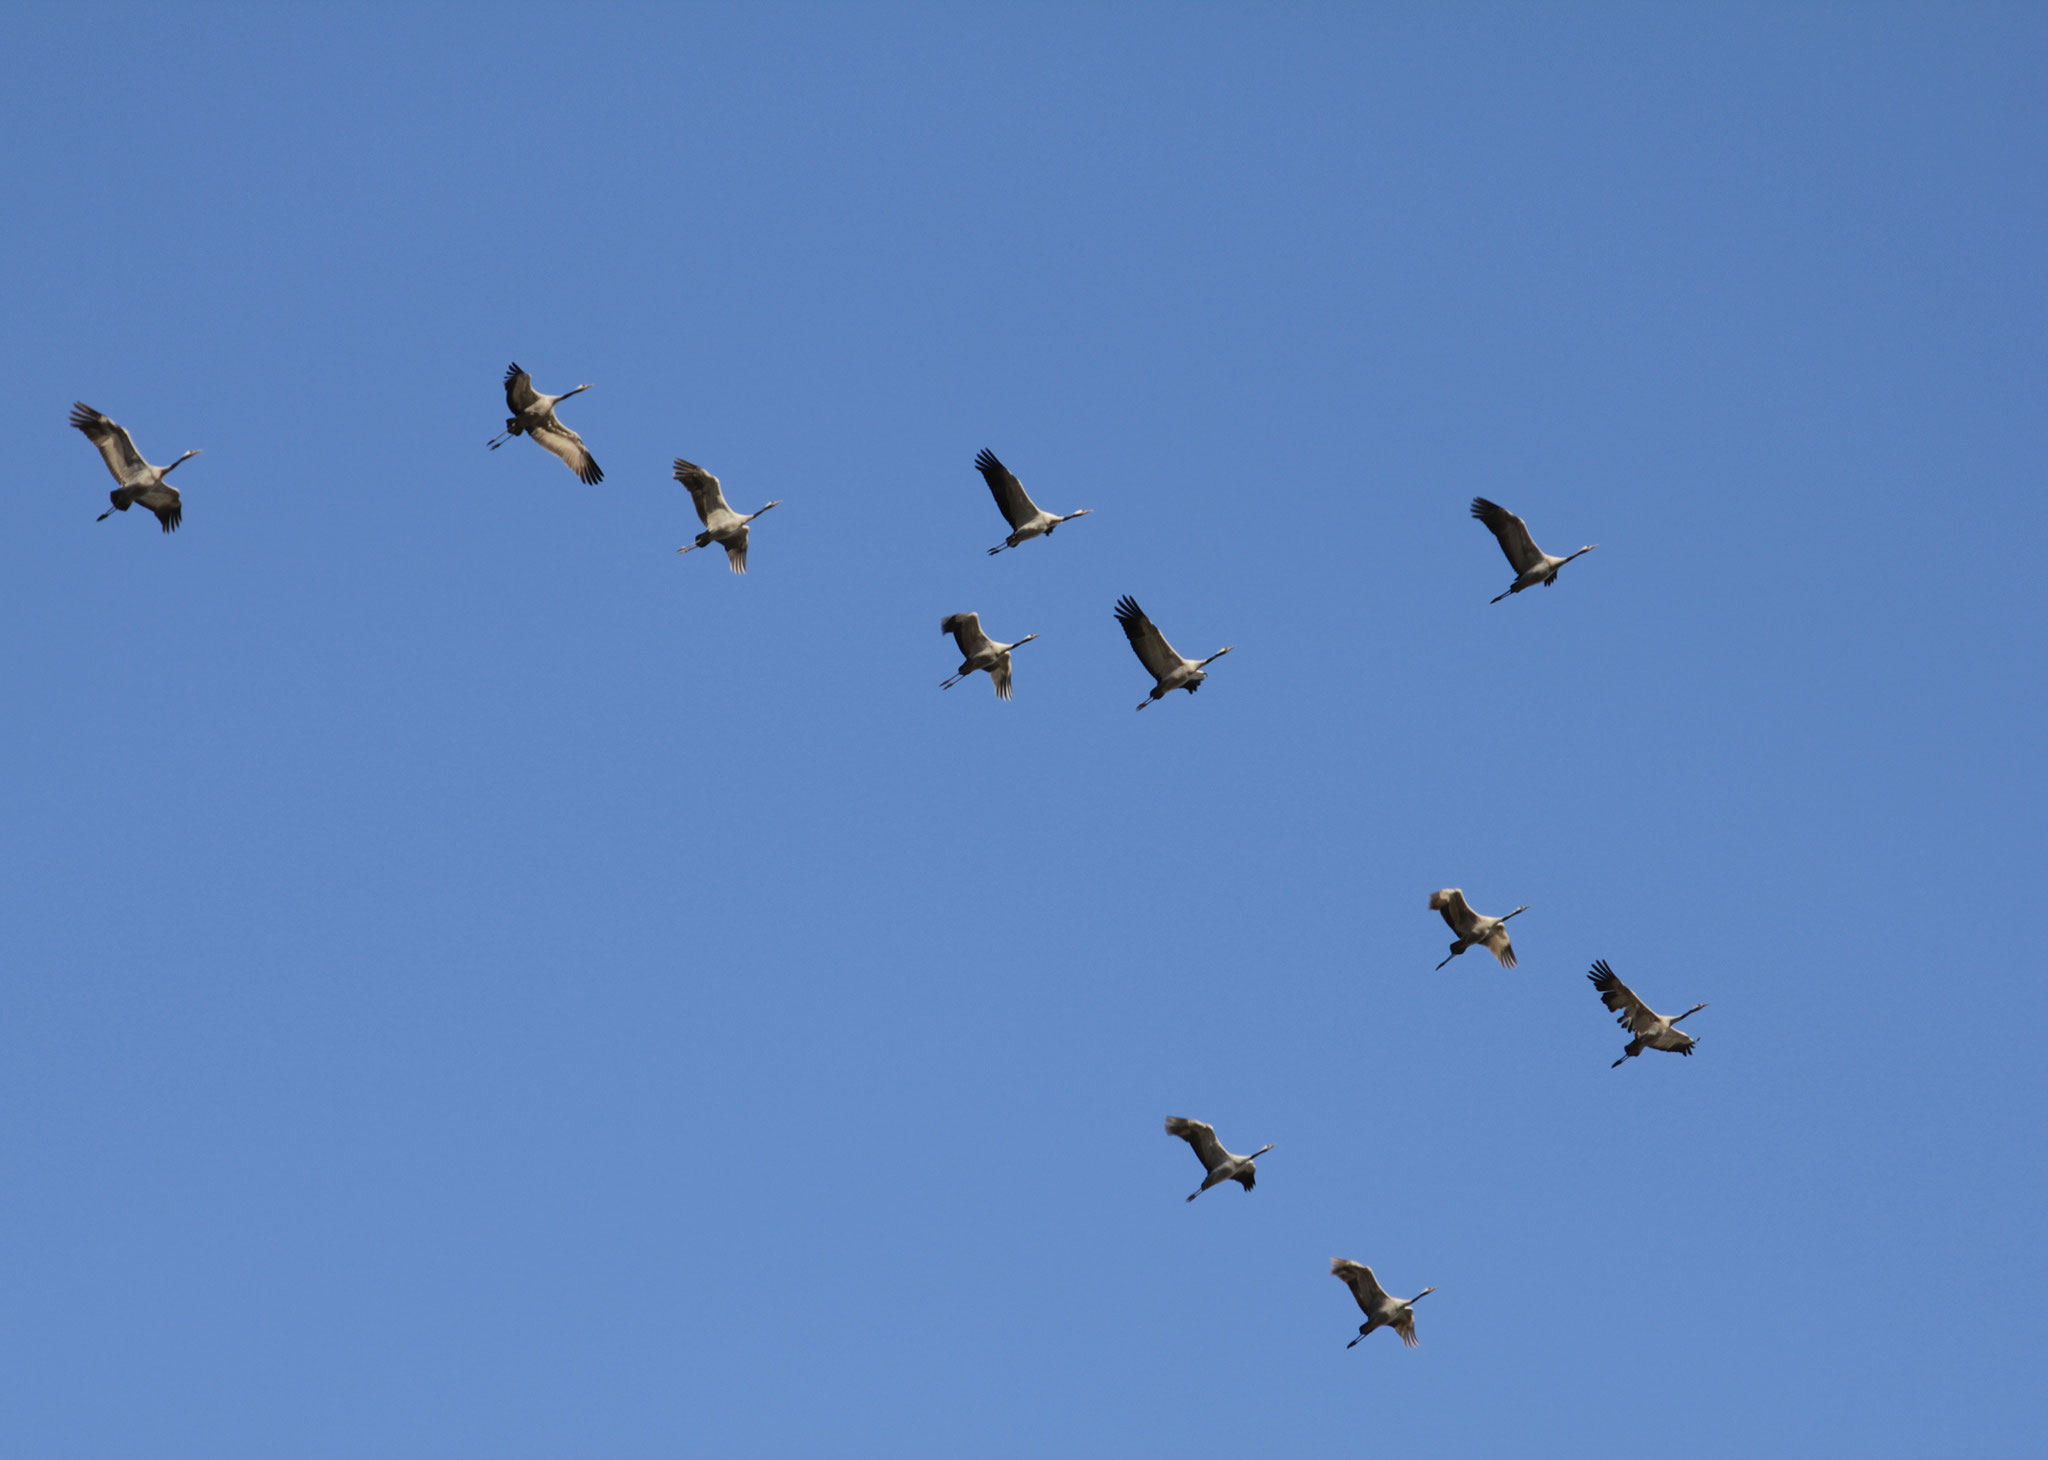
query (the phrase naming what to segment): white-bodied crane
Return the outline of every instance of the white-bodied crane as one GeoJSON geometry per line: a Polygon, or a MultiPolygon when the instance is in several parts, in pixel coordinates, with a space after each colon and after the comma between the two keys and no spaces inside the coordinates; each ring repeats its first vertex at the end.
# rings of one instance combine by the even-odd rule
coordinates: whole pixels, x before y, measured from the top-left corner
{"type": "Polygon", "coordinates": [[[1617,1023],[1633,1035],[1622,1056],[1612,1063],[1617,1068],[1649,1047],[1690,1057],[1697,1042],[1695,1038],[1675,1027],[1684,1019],[1708,1006],[1701,1003],[1670,1019],[1660,1016],[1619,980],[1604,959],[1594,962],[1587,976],[1599,992],[1604,1006],[1617,1013],[1617,1023]]]}
{"type": "Polygon", "coordinates": [[[986,671],[992,680],[997,698],[1006,701],[1012,699],[1012,667],[1010,651],[1037,638],[1035,633],[1012,643],[1001,643],[990,639],[980,625],[978,613],[954,613],[942,619],[941,632],[952,635],[964,658],[959,670],[941,684],[941,689],[949,689],[978,671],[986,671]]]}
{"type": "Polygon", "coordinates": [[[690,493],[696,513],[706,530],[698,534],[694,542],[677,550],[680,555],[716,542],[724,544],[731,573],[746,574],[750,522],[781,502],[775,499],[751,514],[736,514],[727,504],[718,478],[702,468],[679,457],[674,459],[674,476],[690,493]]]}
{"type": "Polygon", "coordinates": [[[1236,1181],[1248,1192],[1254,1188],[1256,1175],[1255,1160],[1275,1147],[1270,1143],[1247,1155],[1234,1154],[1224,1148],[1211,1126],[1204,1122],[1178,1117],[1168,1117],[1165,1122],[1165,1132],[1188,1142],[1204,1166],[1206,1174],[1199,1188],[1185,1199],[1190,1203],[1207,1190],[1226,1181],[1236,1181]]]}
{"type": "Polygon", "coordinates": [[[1013,530],[1005,542],[986,551],[992,556],[1040,535],[1049,536],[1059,524],[1091,513],[1093,509],[1083,509],[1063,515],[1052,514],[1037,507],[1016,477],[986,448],[977,455],[975,464],[984,477],[999,509],[1013,530]]]}
{"type": "Polygon", "coordinates": [[[1490,601],[1496,604],[1504,598],[1540,584],[1548,586],[1555,581],[1558,572],[1564,564],[1597,548],[1597,544],[1583,546],[1577,551],[1565,557],[1548,556],[1535,544],[1523,519],[1483,497],[1474,497],[1469,513],[1491,530],[1518,576],[1508,590],[1490,601]]]}
{"type": "Polygon", "coordinates": [[[1434,1291],[1435,1287],[1427,1287],[1412,1298],[1396,1298],[1387,1293],[1378,1281],[1371,1267],[1348,1259],[1332,1258],[1330,1272],[1347,1285],[1368,1321],[1360,1326],[1358,1334],[1346,1347],[1353,1347],[1374,1330],[1383,1327],[1392,1327],[1407,1347],[1420,1346],[1414,1329],[1413,1304],[1434,1291]]]}
{"type": "Polygon", "coordinates": [[[163,533],[175,532],[182,522],[181,494],[165,480],[171,471],[186,460],[201,453],[199,449],[189,450],[167,466],[154,466],[145,461],[127,431],[105,415],[81,402],[75,402],[68,422],[94,443],[118,485],[110,495],[112,506],[96,520],[104,521],[115,511],[125,512],[138,503],[156,515],[163,533]]]}
{"type": "Polygon", "coordinates": [[[512,412],[504,432],[487,443],[494,451],[512,437],[524,434],[564,462],[585,484],[598,484],[604,477],[579,435],[555,418],[556,405],[592,387],[585,383],[560,396],[543,395],[534,389],[530,376],[514,361],[504,377],[507,406],[512,412]]]}
{"type": "Polygon", "coordinates": [[[1140,711],[1178,688],[1194,693],[1206,678],[1205,666],[1233,651],[1234,646],[1226,646],[1202,661],[1187,660],[1176,652],[1130,595],[1124,595],[1117,604],[1114,612],[1140,662],[1157,681],[1146,700],[1135,707],[1140,711]]]}
{"type": "Polygon", "coordinates": [[[1503,968],[1515,968],[1517,960],[1504,924],[1522,911],[1529,910],[1527,904],[1499,917],[1490,917],[1478,914],[1467,903],[1460,888],[1446,888],[1430,893],[1429,908],[1439,911],[1458,939],[1450,947],[1450,954],[1437,967],[1438,971],[1471,946],[1482,945],[1492,952],[1503,968]]]}

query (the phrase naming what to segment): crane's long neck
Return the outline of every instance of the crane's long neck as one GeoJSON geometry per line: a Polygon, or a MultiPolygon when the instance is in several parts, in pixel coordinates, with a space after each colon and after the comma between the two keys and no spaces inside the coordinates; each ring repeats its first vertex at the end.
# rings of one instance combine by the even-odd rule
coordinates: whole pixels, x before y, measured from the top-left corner
{"type": "Polygon", "coordinates": [[[1694,1013],[1706,1008],[1708,1004],[1702,1003],[1671,1019],[1670,1023],[1674,1026],[1694,1013]]]}
{"type": "Polygon", "coordinates": [[[1595,549],[1599,545],[1587,545],[1561,560],[1559,566],[1569,562],[1595,549]]]}
{"type": "Polygon", "coordinates": [[[1269,1143],[1244,1159],[1249,1160],[1255,1160],[1275,1148],[1273,1144],[1269,1143]]]}
{"type": "Polygon", "coordinates": [[[1427,1287],[1413,1297],[1407,1300],[1408,1305],[1412,1306],[1415,1302],[1437,1290],[1433,1287],[1427,1287]]]}
{"type": "Polygon", "coordinates": [[[193,449],[186,452],[164,469],[164,475],[168,475],[170,471],[174,470],[185,461],[201,453],[201,449],[193,449]]]}
{"type": "Polygon", "coordinates": [[[1195,668],[1200,669],[1233,651],[1234,646],[1226,646],[1197,664],[1195,668]]]}
{"type": "Polygon", "coordinates": [[[1522,911],[1530,910],[1528,905],[1524,905],[1501,917],[1498,922],[1503,924],[1508,920],[1517,915],[1522,911]]]}

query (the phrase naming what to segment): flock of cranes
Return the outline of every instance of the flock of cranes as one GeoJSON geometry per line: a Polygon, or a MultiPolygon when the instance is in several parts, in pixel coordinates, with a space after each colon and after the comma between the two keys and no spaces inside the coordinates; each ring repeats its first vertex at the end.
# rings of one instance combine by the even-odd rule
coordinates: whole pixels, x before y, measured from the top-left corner
{"type": "MultiPolygon", "coordinates": [[[[154,513],[166,535],[180,528],[183,499],[166,478],[199,450],[189,450],[164,467],[148,464],[125,428],[83,402],[74,404],[69,423],[94,443],[117,484],[101,520],[138,504],[154,513]]],[[[557,397],[536,392],[529,374],[513,363],[503,377],[509,416],[504,431],[486,443],[493,450],[522,434],[558,458],[585,484],[600,484],[604,476],[579,434],[558,420],[556,407],[591,387],[585,383],[557,397]]],[[[1234,650],[1227,645],[1202,660],[1189,660],[1176,651],[1131,595],[1116,602],[1113,614],[1154,685],[1136,708],[1141,711],[1178,689],[1193,694],[1206,681],[1208,666],[1234,650]]],[[[687,490],[703,530],[679,554],[720,544],[733,574],[746,574],[750,524],[781,502],[778,498],[745,515],[731,509],[716,475],[678,456],[673,463],[673,478],[687,490]]],[[[1615,1068],[1649,1048],[1690,1057],[1697,1040],[1676,1026],[1708,1005],[1702,1003],[1668,1019],[1652,1010],[1600,959],[1587,975],[1603,1003],[1632,1036],[1615,1068]]],[[[1563,558],[1543,553],[1521,518],[1485,498],[1474,498],[1470,514],[1492,531],[1517,577],[1492,603],[1536,586],[1553,585],[1562,566],[1597,547],[1590,544],[1563,558]]],[[[946,690],[977,673],[988,673],[998,699],[1009,701],[1013,693],[1012,652],[1039,637],[1035,632],[1010,643],[991,639],[976,612],[958,612],[942,618],[941,632],[952,636],[962,657],[958,669],[940,684],[946,690]]],[[[1081,509],[1061,515],[1040,509],[998,457],[984,448],[974,460],[1011,532],[989,555],[1015,548],[1093,510],[1081,509]]],[[[1439,912],[1456,937],[1438,971],[1472,947],[1485,947],[1505,970],[1518,964],[1505,924],[1528,906],[1494,917],[1476,913],[1458,887],[1431,892],[1427,906],[1439,912]]],[[[1435,1288],[1405,1299],[1388,1295],[1369,1266],[1338,1257],[1329,1271],[1346,1284],[1366,1318],[1349,1348],[1380,1327],[1392,1328],[1410,1348],[1417,1345],[1412,1306],[1435,1288]]],[[[1204,1121],[1169,1116],[1164,1131],[1187,1142],[1203,1165],[1204,1179],[1187,1201],[1232,1180],[1249,1192],[1255,1187],[1257,1158],[1275,1148],[1270,1143],[1247,1155],[1232,1154],[1204,1121]]]]}

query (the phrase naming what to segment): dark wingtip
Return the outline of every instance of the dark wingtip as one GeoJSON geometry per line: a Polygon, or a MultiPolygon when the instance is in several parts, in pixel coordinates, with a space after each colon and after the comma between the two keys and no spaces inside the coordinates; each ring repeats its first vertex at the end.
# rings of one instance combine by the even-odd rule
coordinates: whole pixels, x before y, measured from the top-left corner
{"type": "Polygon", "coordinates": [[[504,377],[504,383],[508,384],[518,375],[524,373],[516,361],[510,364],[504,377]]]}
{"type": "Polygon", "coordinates": [[[585,471],[579,474],[580,478],[584,483],[593,485],[601,483],[603,479],[603,472],[593,460],[588,466],[585,471]]]}
{"type": "Polygon", "coordinates": [[[1114,610],[1115,615],[1120,622],[1127,622],[1143,616],[1142,611],[1132,596],[1126,594],[1119,599],[1114,610]]]}
{"type": "Polygon", "coordinates": [[[1003,470],[1002,464],[990,449],[983,448],[975,459],[975,466],[984,473],[1003,470]]]}

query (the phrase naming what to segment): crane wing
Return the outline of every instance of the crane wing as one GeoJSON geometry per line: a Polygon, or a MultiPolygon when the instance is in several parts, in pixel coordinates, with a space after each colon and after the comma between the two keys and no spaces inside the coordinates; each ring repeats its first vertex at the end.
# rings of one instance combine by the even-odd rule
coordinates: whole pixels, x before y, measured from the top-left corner
{"type": "Polygon", "coordinates": [[[724,541],[730,571],[737,575],[745,575],[746,571],[749,536],[749,529],[743,525],[731,536],[724,541]]]}
{"type": "Polygon", "coordinates": [[[998,657],[996,664],[989,671],[998,698],[1007,701],[1012,699],[1012,689],[1013,681],[1011,656],[1006,652],[998,657]]]}
{"type": "Polygon", "coordinates": [[[1450,888],[1431,893],[1429,900],[1430,909],[1439,911],[1452,931],[1462,938],[1477,924],[1477,916],[1466,901],[1460,889],[1450,888]]]}
{"type": "Polygon", "coordinates": [[[1388,1295],[1378,1282],[1371,1267],[1347,1259],[1333,1258],[1330,1271],[1349,1287],[1360,1309],[1370,1317],[1377,1316],[1376,1310],[1387,1302],[1388,1295]]]}
{"type": "Polygon", "coordinates": [[[1141,663],[1156,679],[1163,680],[1185,662],[1143,612],[1132,597],[1126,595],[1119,600],[1114,612],[1141,663]]]}
{"type": "Polygon", "coordinates": [[[1604,960],[1594,962],[1587,978],[1600,993],[1603,1004],[1618,1015],[1617,1023],[1633,1033],[1642,1034],[1653,1032],[1662,1020],[1630,989],[1618,979],[1604,960]]]}
{"type": "Polygon", "coordinates": [[[975,463],[987,482],[997,506],[1013,529],[1019,528],[1037,516],[1039,511],[1015,476],[986,448],[977,455],[975,463]]]}
{"type": "Polygon", "coordinates": [[[538,444],[559,458],[586,484],[596,484],[602,481],[603,475],[578,434],[550,415],[544,422],[528,429],[527,434],[538,444]]]}
{"type": "Polygon", "coordinates": [[[1534,543],[1523,520],[1500,506],[1482,497],[1474,497],[1470,510],[1471,516],[1485,524],[1497,539],[1507,559],[1518,575],[1541,563],[1544,555],[1534,543]]]}
{"type": "Polygon", "coordinates": [[[1491,951],[1502,967],[1511,969],[1516,967],[1517,961],[1511,945],[1510,937],[1504,926],[1499,926],[1484,941],[1484,945],[1491,951]]]}
{"type": "Polygon", "coordinates": [[[122,485],[132,485],[147,473],[148,467],[126,430],[106,416],[81,402],[75,402],[68,423],[86,435],[99,451],[115,480],[122,485]]]}
{"type": "Polygon", "coordinates": [[[952,635],[964,659],[971,660],[987,649],[991,642],[981,627],[977,613],[954,613],[941,621],[941,632],[952,635]]]}
{"type": "Polygon", "coordinates": [[[181,500],[174,495],[167,503],[148,507],[160,522],[162,532],[168,534],[176,531],[182,523],[182,509],[181,500]]]}
{"type": "Polygon", "coordinates": [[[530,375],[514,362],[509,367],[504,378],[506,397],[509,409],[517,416],[526,414],[539,397],[532,386],[530,375]]]}
{"type": "Polygon", "coordinates": [[[674,459],[674,478],[688,489],[701,522],[708,526],[712,512],[730,510],[723,496],[719,478],[698,466],[679,457],[674,459]]]}
{"type": "Polygon", "coordinates": [[[1207,1171],[1214,1171],[1230,1158],[1217,1138],[1212,1126],[1204,1122],[1178,1117],[1168,1117],[1165,1123],[1166,1132],[1181,1138],[1190,1144],[1207,1171]]]}
{"type": "Polygon", "coordinates": [[[1404,1344],[1410,1348],[1420,1346],[1415,1331],[1414,1316],[1412,1308],[1403,1306],[1390,1322],[1404,1344]]]}

